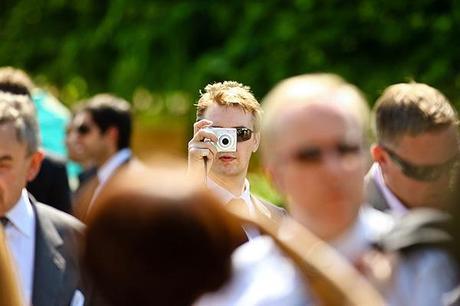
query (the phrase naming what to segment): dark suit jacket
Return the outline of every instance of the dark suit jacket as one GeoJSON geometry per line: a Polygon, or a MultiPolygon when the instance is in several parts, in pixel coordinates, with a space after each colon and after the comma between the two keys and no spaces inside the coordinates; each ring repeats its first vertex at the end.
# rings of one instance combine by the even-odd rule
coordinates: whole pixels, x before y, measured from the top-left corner
{"type": "Polygon", "coordinates": [[[69,306],[75,292],[79,288],[80,282],[80,271],[77,247],[84,228],[83,224],[71,216],[46,205],[37,202],[31,198],[32,205],[36,214],[35,257],[33,283],[32,304],[35,306],[69,306]]]}
{"type": "Polygon", "coordinates": [[[73,210],[75,216],[84,223],[86,223],[90,214],[97,205],[97,198],[106,191],[110,192],[112,182],[117,181],[117,179],[120,174],[129,175],[134,178],[137,174],[142,175],[143,171],[145,171],[146,167],[142,162],[132,155],[129,159],[128,159],[117,168],[114,171],[102,188],[98,191],[98,195],[94,198],[94,194],[98,186],[97,179],[97,175],[95,175],[84,184],[77,194],[74,195],[73,210]]]}
{"type": "Polygon", "coordinates": [[[26,189],[40,202],[45,203],[59,210],[70,213],[71,207],[71,193],[69,185],[65,161],[55,156],[48,154],[46,154],[37,177],[32,181],[27,184],[26,189]]]}

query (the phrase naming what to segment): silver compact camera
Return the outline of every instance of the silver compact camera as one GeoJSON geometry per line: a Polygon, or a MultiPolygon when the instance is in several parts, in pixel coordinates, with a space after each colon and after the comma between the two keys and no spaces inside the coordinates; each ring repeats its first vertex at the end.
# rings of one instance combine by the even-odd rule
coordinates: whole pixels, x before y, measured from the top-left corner
{"type": "Polygon", "coordinates": [[[217,150],[217,152],[236,152],[237,146],[237,132],[235,128],[218,128],[211,127],[204,129],[207,131],[212,133],[216,135],[218,141],[214,144],[217,150]]]}

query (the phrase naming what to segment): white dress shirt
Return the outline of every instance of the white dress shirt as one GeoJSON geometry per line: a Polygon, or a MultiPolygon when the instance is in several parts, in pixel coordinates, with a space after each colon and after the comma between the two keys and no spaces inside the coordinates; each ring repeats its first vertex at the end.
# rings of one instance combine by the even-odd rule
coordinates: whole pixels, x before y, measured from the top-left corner
{"type": "MultiPolygon", "coordinates": [[[[232,199],[241,199],[246,203],[250,216],[254,217],[256,212],[251,197],[249,180],[245,179],[245,183],[243,189],[239,195],[235,195],[229,191],[218,184],[208,177],[207,180],[207,187],[221,202],[225,204],[229,203],[232,199]]],[[[248,239],[252,239],[260,235],[260,233],[257,229],[252,226],[243,225],[243,229],[247,235],[248,239]]]]}
{"type": "Polygon", "coordinates": [[[290,260],[283,256],[272,239],[267,236],[259,236],[242,245],[236,249],[232,256],[232,276],[229,282],[216,292],[207,294],[202,297],[192,305],[197,306],[303,306],[311,305],[308,296],[311,296],[306,291],[302,277],[290,260]]]}
{"type": "Polygon", "coordinates": [[[250,191],[250,185],[248,180],[246,178],[243,189],[239,195],[235,195],[212,180],[213,179],[207,178],[207,186],[213,193],[213,194],[225,204],[229,202],[234,199],[242,199],[246,204],[251,215],[255,215],[255,208],[253,203],[252,203],[250,191]]]}
{"type": "Polygon", "coordinates": [[[90,207],[103,187],[108,180],[113,174],[117,168],[118,168],[130,158],[131,158],[132,154],[131,149],[125,148],[115,154],[107,161],[100,168],[97,172],[97,175],[99,183],[92,197],[90,207]]]}
{"type": "Polygon", "coordinates": [[[408,210],[401,202],[386,185],[384,179],[381,169],[378,163],[374,163],[371,168],[370,171],[372,177],[383,194],[385,199],[389,206],[392,214],[397,217],[400,217],[406,214],[408,210]]]}
{"type": "Polygon", "coordinates": [[[348,259],[352,263],[356,262],[365,252],[371,248],[371,244],[390,231],[394,225],[394,218],[371,207],[367,204],[363,204],[355,224],[346,232],[330,243],[339,253],[348,259]]]}
{"type": "Polygon", "coordinates": [[[424,248],[411,253],[405,256],[399,256],[394,271],[390,287],[386,295],[386,299],[389,306],[404,306],[408,305],[427,306],[439,306],[444,305],[443,301],[448,293],[455,289],[459,282],[457,263],[451,258],[447,252],[441,249],[431,248],[424,248]]]}
{"type": "Polygon", "coordinates": [[[6,240],[14,262],[17,273],[19,283],[25,305],[31,305],[32,292],[33,288],[34,259],[35,257],[35,233],[36,219],[34,211],[28,197],[28,192],[23,188],[20,198],[13,208],[8,211],[6,215],[10,222],[5,227],[6,240]]]}

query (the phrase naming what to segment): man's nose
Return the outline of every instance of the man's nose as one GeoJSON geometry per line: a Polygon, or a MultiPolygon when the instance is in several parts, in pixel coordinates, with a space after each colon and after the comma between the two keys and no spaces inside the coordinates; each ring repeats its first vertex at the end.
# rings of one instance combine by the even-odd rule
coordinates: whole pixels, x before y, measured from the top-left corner
{"type": "Polygon", "coordinates": [[[330,151],[323,152],[322,161],[322,166],[327,175],[331,177],[337,177],[341,176],[344,172],[345,169],[344,164],[343,158],[338,152],[330,150],[330,151]]]}

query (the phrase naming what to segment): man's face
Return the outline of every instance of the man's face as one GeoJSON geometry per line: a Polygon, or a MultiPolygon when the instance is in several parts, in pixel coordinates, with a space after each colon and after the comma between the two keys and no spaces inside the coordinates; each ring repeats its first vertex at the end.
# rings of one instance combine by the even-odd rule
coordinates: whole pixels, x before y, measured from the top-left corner
{"type": "Polygon", "coordinates": [[[42,160],[42,153],[38,152],[31,154],[27,154],[27,146],[25,142],[19,142],[16,133],[13,123],[0,124],[0,212],[1,217],[16,204],[20,197],[21,192],[27,182],[33,179],[38,171],[42,160]]]}
{"type": "Polygon", "coordinates": [[[72,145],[74,151],[81,160],[91,160],[99,165],[103,164],[108,153],[107,145],[108,141],[106,136],[94,122],[90,113],[86,112],[81,112],[76,115],[72,123],[71,131],[73,132],[72,145]]]}
{"type": "Polygon", "coordinates": [[[409,208],[416,207],[442,207],[449,193],[448,190],[453,171],[453,164],[440,173],[440,175],[428,180],[414,178],[409,175],[405,174],[401,166],[395,159],[400,159],[417,168],[427,166],[438,166],[444,164],[450,160],[454,160],[459,151],[458,146],[458,137],[456,128],[453,126],[442,130],[428,132],[415,136],[405,135],[400,138],[396,145],[384,147],[380,146],[373,148],[372,153],[375,160],[380,164],[386,184],[393,193],[409,208]]]}
{"type": "Polygon", "coordinates": [[[307,105],[293,106],[282,113],[278,131],[270,148],[273,158],[267,169],[270,173],[275,184],[287,200],[289,210],[294,218],[323,239],[329,240],[344,232],[355,220],[362,202],[363,180],[365,173],[365,157],[362,146],[362,134],[361,129],[354,118],[344,110],[332,105],[309,104],[307,105]]]}
{"type": "MultiPolygon", "coordinates": [[[[237,152],[222,152],[218,153],[213,162],[210,173],[211,177],[216,176],[221,178],[236,177],[245,177],[246,175],[252,153],[256,151],[258,147],[260,137],[258,133],[253,133],[251,138],[249,140],[237,143],[237,152]]],[[[251,113],[245,112],[242,108],[235,106],[223,106],[216,104],[212,104],[206,111],[203,117],[213,122],[212,127],[231,128],[243,127],[251,129],[254,132],[254,128],[253,117],[251,113]]]]}

